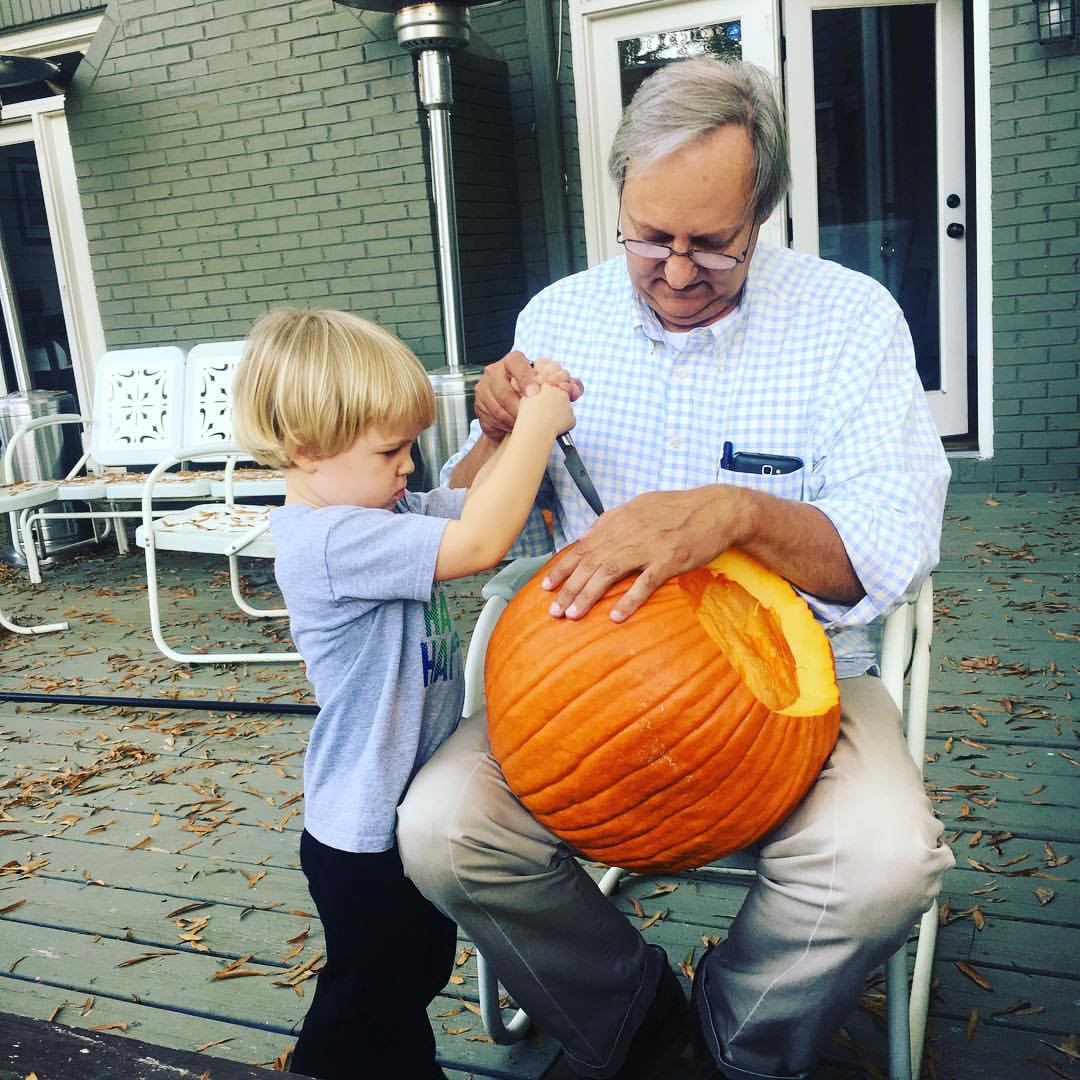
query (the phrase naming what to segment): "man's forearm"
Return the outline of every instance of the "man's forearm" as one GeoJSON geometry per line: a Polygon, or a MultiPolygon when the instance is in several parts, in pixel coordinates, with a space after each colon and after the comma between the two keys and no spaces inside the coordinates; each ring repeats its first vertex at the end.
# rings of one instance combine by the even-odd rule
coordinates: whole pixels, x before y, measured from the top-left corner
{"type": "Polygon", "coordinates": [[[804,591],[823,600],[853,604],[866,594],[852,565],[842,540],[831,520],[821,511],[809,504],[785,500],[755,492],[747,492],[748,529],[738,545],[804,591]]]}
{"type": "Polygon", "coordinates": [[[469,487],[483,467],[497,451],[500,444],[490,440],[487,436],[482,434],[479,439],[465,456],[455,465],[450,474],[448,486],[452,488],[469,487]]]}

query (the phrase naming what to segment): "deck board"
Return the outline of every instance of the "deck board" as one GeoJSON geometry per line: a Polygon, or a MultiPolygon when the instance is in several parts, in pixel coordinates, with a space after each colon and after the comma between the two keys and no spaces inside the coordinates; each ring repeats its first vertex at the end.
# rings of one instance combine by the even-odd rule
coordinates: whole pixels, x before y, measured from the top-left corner
{"type": "MultiPolygon", "coordinates": [[[[321,950],[322,935],[298,863],[302,755],[312,716],[312,698],[300,665],[177,665],[158,655],[150,642],[142,558],[103,548],[48,569],[44,586],[32,589],[18,572],[0,567],[5,610],[26,622],[69,618],[71,630],[39,638],[0,637],[0,693],[107,695],[109,707],[0,700],[0,980],[0,1012],[123,1034],[162,1046],[268,1067],[290,1046],[314,983],[301,983],[305,996],[273,982],[321,950]],[[213,974],[240,960],[262,974],[215,980],[213,974]],[[199,702],[238,702],[256,713],[182,708],[199,702]],[[143,708],[139,698],[176,699],[176,707],[143,708]],[[123,962],[156,951],[168,954],[123,967],[123,962]]],[[[1080,867],[1078,657],[1080,580],[1075,548],[1080,519],[1075,492],[951,496],[936,583],[936,627],[926,766],[928,786],[959,864],[946,878],[925,1075],[942,1080],[1080,1077],[1069,1033],[1079,1031],[1080,867]],[[992,988],[977,985],[961,962],[992,988]]],[[[707,868],[687,874],[626,879],[612,901],[678,964],[694,965],[710,936],[723,935],[744,891],[707,868]]],[[[475,957],[462,937],[461,966],[429,1011],[450,1080],[532,1080],[555,1050],[538,1035],[510,1049],[485,1042],[477,1015],[475,957]]],[[[228,617],[227,578],[213,559],[176,556],[164,573],[169,631],[177,641],[227,638],[237,646],[280,648],[288,641],[283,622],[228,617]]],[[[877,1077],[886,1071],[877,977],[813,1080],[877,1077]]],[[[467,639],[479,604],[480,576],[455,585],[451,604],[467,639]]],[[[277,594],[265,564],[252,563],[250,577],[259,603],[273,603],[277,594]]]]}

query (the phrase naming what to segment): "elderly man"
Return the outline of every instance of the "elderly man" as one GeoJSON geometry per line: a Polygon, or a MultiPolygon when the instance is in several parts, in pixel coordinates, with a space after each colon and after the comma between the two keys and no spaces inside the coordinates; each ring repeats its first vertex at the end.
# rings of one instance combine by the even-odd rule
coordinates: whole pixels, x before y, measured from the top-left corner
{"type": "MultiPolygon", "coordinates": [[[[596,520],[555,458],[540,498],[552,512],[556,546],[581,539],[549,572],[553,617],[581,617],[621,577],[636,578],[610,615],[622,622],[665,580],[738,545],[798,587],[831,636],[841,688],[841,738],[813,788],[792,815],[755,847],[758,877],[725,940],[707,951],[698,962],[689,1009],[661,950],[649,946],[585,876],[570,852],[514,799],[488,749],[483,716],[468,719],[419,773],[399,811],[399,842],[406,871],[424,893],[466,930],[537,1025],[563,1044],[549,1077],[665,1078],[692,1035],[704,1077],[803,1077],[859,998],[866,975],[902,942],[912,923],[931,902],[952,859],[900,735],[900,717],[875,673],[866,625],[912,595],[936,562],[948,467],[926,408],[903,315],[887,292],[871,279],[815,258],[758,243],[759,228],[782,196],[788,180],[786,132],[768,77],[755,67],[703,58],[672,64],[645,81],[626,111],[611,150],[610,169],[621,195],[620,236],[626,254],[549,286],[529,303],[518,320],[514,352],[487,370],[476,394],[479,427],[452,466],[452,484],[466,484],[512,425],[520,393],[531,392],[528,359],[553,358],[583,380],[574,438],[609,511],[596,520]]],[[[540,522],[523,544],[544,535],[540,522]]]]}

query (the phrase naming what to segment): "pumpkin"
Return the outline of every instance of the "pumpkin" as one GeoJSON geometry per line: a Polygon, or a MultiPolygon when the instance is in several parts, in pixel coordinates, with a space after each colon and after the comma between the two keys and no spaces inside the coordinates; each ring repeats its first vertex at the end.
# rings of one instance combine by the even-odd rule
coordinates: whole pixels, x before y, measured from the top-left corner
{"type": "Polygon", "coordinates": [[[496,625],[486,655],[485,678],[490,744],[510,787],[534,817],[581,854],[607,864],[641,871],[676,870],[702,865],[754,842],[785,819],[816,779],[839,734],[839,696],[831,647],[805,602],[788,583],[743,552],[731,548],[708,565],[666,582],[626,623],[614,624],[608,612],[633,579],[618,583],[580,620],[556,619],[548,614],[553,594],[542,589],[543,569],[516,594],[496,625]]]}

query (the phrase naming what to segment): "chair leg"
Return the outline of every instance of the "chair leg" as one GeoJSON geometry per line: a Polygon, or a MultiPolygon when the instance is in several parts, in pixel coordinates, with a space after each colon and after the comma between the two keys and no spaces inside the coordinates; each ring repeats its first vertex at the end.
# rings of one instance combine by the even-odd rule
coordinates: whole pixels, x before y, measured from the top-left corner
{"type": "Polygon", "coordinates": [[[242,594],[237,556],[229,556],[230,585],[234,601],[239,609],[252,616],[264,618],[279,617],[285,617],[289,614],[287,608],[257,608],[248,603],[242,594]]]}
{"type": "Polygon", "coordinates": [[[115,533],[119,555],[129,553],[129,545],[125,523],[123,518],[119,515],[111,519],[115,533]]]}
{"type": "Polygon", "coordinates": [[[14,623],[0,610],[0,625],[14,633],[22,635],[39,635],[68,629],[70,624],[66,621],[48,624],[40,624],[32,626],[25,626],[14,623]]]}
{"type": "Polygon", "coordinates": [[[34,532],[34,528],[39,517],[28,509],[23,511],[19,518],[18,532],[20,541],[13,544],[18,551],[21,546],[21,551],[26,562],[28,576],[31,584],[42,584],[42,578],[34,532]]]}
{"type": "Polygon", "coordinates": [[[145,545],[147,580],[147,590],[152,636],[157,647],[164,655],[175,662],[189,664],[257,662],[297,662],[300,658],[298,652],[286,652],[282,653],[266,652],[235,653],[217,652],[199,653],[181,652],[171,647],[165,640],[162,629],[156,571],[156,551],[151,541],[145,545]]]}
{"type": "Polygon", "coordinates": [[[923,915],[921,920],[910,995],[909,1019],[910,1035],[910,1053],[913,1077],[917,1079],[921,1069],[930,997],[932,968],[939,922],[938,910],[936,902],[923,915]]]}
{"type": "Polygon", "coordinates": [[[911,1080],[912,1074],[910,1051],[909,1012],[906,945],[902,945],[886,962],[886,981],[889,1069],[889,1080],[911,1080]]]}
{"type": "Polygon", "coordinates": [[[494,1042],[501,1045],[509,1045],[520,1041],[528,1032],[532,1023],[524,1010],[518,1009],[509,1022],[504,1024],[499,1001],[499,986],[497,977],[484,957],[477,952],[477,968],[481,1017],[487,1032],[494,1042]]]}

